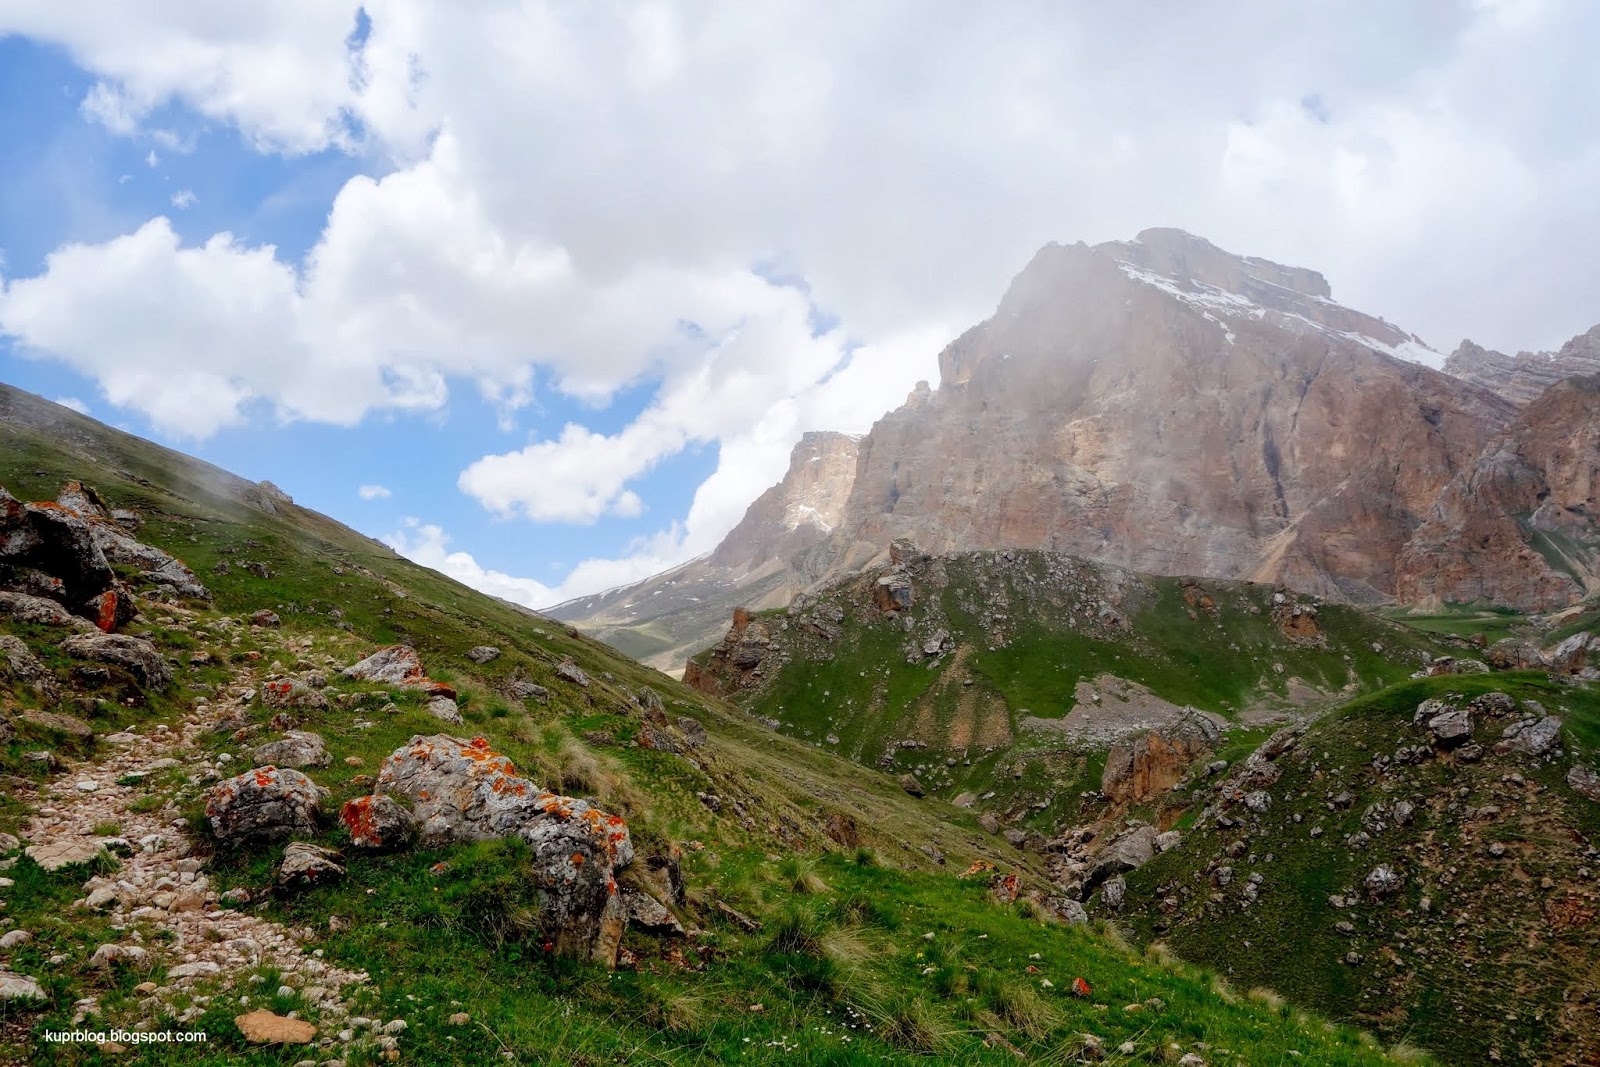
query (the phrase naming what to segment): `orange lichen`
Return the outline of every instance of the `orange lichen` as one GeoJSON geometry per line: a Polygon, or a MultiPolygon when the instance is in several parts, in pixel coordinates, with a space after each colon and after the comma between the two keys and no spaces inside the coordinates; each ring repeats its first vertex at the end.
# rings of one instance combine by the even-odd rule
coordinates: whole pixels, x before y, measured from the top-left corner
{"type": "Polygon", "coordinates": [[[581,867],[585,861],[585,857],[580,853],[573,853],[570,858],[573,865],[581,867]]]}
{"type": "Polygon", "coordinates": [[[359,841],[365,841],[375,844],[381,844],[380,836],[375,832],[373,816],[371,810],[372,796],[361,796],[347,802],[341,812],[341,820],[350,832],[352,839],[359,841]]]}

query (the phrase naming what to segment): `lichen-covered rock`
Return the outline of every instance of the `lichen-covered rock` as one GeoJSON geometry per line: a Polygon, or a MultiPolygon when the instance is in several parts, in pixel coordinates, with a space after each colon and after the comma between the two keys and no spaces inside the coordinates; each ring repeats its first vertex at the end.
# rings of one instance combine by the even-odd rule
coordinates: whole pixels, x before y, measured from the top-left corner
{"type": "Polygon", "coordinates": [[[407,808],[386,793],[353,798],[341,808],[340,819],[355,847],[370,850],[397,850],[407,848],[414,842],[417,832],[416,822],[407,808]]]}
{"type": "Polygon", "coordinates": [[[277,709],[325,710],[330,706],[325,694],[296,679],[274,679],[263,683],[260,690],[262,703],[267,707],[277,709]]]}
{"type": "Polygon", "coordinates": [[[55,677],[33,653],[22,639],[9,635],[0,635],[0,677],[8,677],[47,698],[54,698],[57,690],[55,677]]]}
{"type": "Polygon", "coordinates": [[[69,612],[57,601],[29,594],[0,589],[0,615],[10,616],[19,622],[37,625],[62,627],[85,632],[93,631],[96,627],[88,621],[69,612]]]}
{"type": "Polygon", "coordinates": [[[251,626],[262,628],[277,628],[281,626],[281,618],[277,613],[269,609],[261,609],[254,612],[248,617],[248,621],[251,626]]]}
{"type": "Polygon", "coordinates": [[[252,757],[257,766],[271,765],[293,769],[328,766],[331,760],[322,737],[314,732],[290,730],[281,739],[260,745],[252,750],[252,757]]]}
{"type": "Polygon", "coordinates": [[[553,794],[516,775],[512,761],[492,750],[482,738],[467,741],[443,735],[418,736],[385,760],[377,778],[375,791],[408,798],[419,825],[421,843],[426,847],[511,836],[519,837],[531,847],[531,874],[541,895],[540,922],[552,951],[614,965],[625,918],[614,875],[633,861],[633,848],[625,821],[579,800],[553,794]]]}
{"type": "Polygon", "coordinates": [[[139,541],[106,517],[90,523],[91,536],[108,561],[141,569],[146,580],[169,587],[182,596],[205,600],[211,599],[211,594],[190,568],[180,560],[163,550],[139,541]]]}
{"type": "Polygon", "coordinates": [[[145,639],[108,633],[85,633],[65,639],[61,645],[62,650],[73,656],[107,663],[124,668],[136,677],[142,685],[152,688],[163,688],[170,684],[172,679],[170,667],[151,643],[145,639]]]}
{"type": "Polygon", "coordinates": [[[212,832],[221,841],[232,843],[280,840],[300,833],[314,833],[319,826],[321,805],[328,793],[302,773],[294,770],[266,767],[256,769],[218,783],[206,793],[205,810],[212,832]]]}
{"type": "Polygon", "coordinates": [[[680,937],[685,935],[684,928],[670,910],[648,894],[631,887],[621,889],[622,905],[628,924],[650,935],[661,937],[680,937]]]}
{"type": "Polygon", "coordinates": [[[275,880],[277,888],[281,890],[296,890],[329,883],[343,877],[346,871],[340,862],[342,856],[336,851],[303,842],[292,842],[287,846],[275,880]]]}

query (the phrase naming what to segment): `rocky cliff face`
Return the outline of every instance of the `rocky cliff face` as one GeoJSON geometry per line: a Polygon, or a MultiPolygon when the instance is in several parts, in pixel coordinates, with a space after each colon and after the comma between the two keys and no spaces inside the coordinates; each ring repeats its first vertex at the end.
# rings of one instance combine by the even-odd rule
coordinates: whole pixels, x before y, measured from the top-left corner
{"type": "Polygon", "coordinates": [[[1522,353],[1512,356],[1484,348],[1470,341],[1464,341],[1444,363],[1444,371],[1465,381],[1484,386],[1521,407],[1529,404],[1557,382],[1575,376],[1600,374],[1600,324],[1573,338],[1557,352],[1522,353]]]}
{"type": "Polygon", "coordinates": [[[1453,478],[1399,560],[1398,593],[1403,600],[1425,604],[1486,601],[1536,612],[1563,607],[1600,591],[1600,532],[1595,521],[1600,512],[1600,375],[1567,379],[1549,388],[1529,404],[1510,427],[1488,445],[1476,463],[1453,478]]]}
{"type": "Polygon", "coordinates": [[[1025,546],[1067,552],[1154,573],[1251,578],[1360,602],[1384,601],[1396,592],[1394,561],[1444,486],[1512,418],[1514,408],[1486,391],[1411,360],[1437,356],[1397,328],[1332,303],[1316,273],[1240,257],[1177,231],[1162,230],[1101,247],[1047,245],[1016,279],[992,318],[961,336],[941,357],[941,384],[884,417],[862,442],[855,482],[840,526],[797,561],[810,582],[861,568],[895,537],[909,537],[931,552],[1025,546]]]}

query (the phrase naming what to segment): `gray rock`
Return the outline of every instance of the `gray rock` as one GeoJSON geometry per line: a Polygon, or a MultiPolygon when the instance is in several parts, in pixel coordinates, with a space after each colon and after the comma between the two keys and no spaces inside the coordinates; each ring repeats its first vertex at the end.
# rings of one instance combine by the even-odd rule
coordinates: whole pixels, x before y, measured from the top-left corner
{"type": "Polygon", "coordinates": [[[478,664],[486,664],[497,658],[501,653],[498,648],[491,646],[477,646],[468,650],[466,654],[467,658],[478,664]]]}
{"type": "Polygon", "coordinates": [[[252,758],[257,766],[270,765],[294,769],[329,766],[331,759],[322,737],[314,732],[290,730],[282,739],[257,746],[252,752],[252,758]]]}
{"type": "Polygon", "coordinates": [[[1566,778],[1567,784],[1576,792],[1590,800],[1600,802],[1600,776],[1595,770],[1583,766],[1575,765],[1570,768],[1566,778]]]}
{"type": "Polygon", "coordinates": [[[1381,864],[1368,873],[1362,884],[1368,896],[1376,902],[1389,898],[1399,891],[1403,883],[1402,876],[1389,864],[1381,864]]]}
{"type": "Polygon", "coordinates": [[[87,633],[95,632],[95,626],[87,620],[74,615],[54,600],[7,590],[0,590],[0,615],[10,616],[23,623],[67,628],[87,633]]]}
{"type": "Polygon", "coordinates": [[[566,658],[554,668],[556,676],[571,683],[585,688],[590,685],[589,676],[570,658],[566,658]]]}
{"type": "Polygon", "coordinates": [[[1243,801],[1244,805],[1251,811],[1258,814],[1264,814],[1270,809],[1272,801],[1271,795],[1263,790],[1257,790],[1246,795],[1243,801]]]}
{"type": "Polygon", "coordinates": [[[1181,844],[1182,838],[1181,832],[1174,829],[1156,835],[1153,843],[1158,853],[1164,853],[1176,848],[1181,844]]]}
{"type": "Polygon", "coordinates": [[[1586,665],[1591,636],[1589,632],[1585,631],[1574,634],[1557,644],[1547,655],[1550,669],[1558,673],[1569,674],[1577,674],[1586,665]]]}
{"type": "Polygon", "coordinates": [[[1496,745],[1497,750],[1517,752],[1535,756],[1543,756],[1553,750],[1559,742],[1562,721],[1554,715],[1535,720],[1512,723],[1502,734],[1502,740],[1496,745]]]}
{"type": "Polygon", "coordinates": [[[1158,834],[1153,826],[1143,825],[1114,837],[1094,858],[1085,881],[1087,886],[1091,887],[1117,874],[1137,869],[1150,861],[1156,854],[1155,840],[1158,834]]]}
{"type": "Polygon", "coordinates": [[[998,833],[1001,827],[999,818],[993,812],[986,812],[979,815],[977,819],[978,825],[986,832],[992,835],[998,833]]]}
{"type": "Polygon", "coordinates": [[[692,749],[697,749],[702,747],[707,743],[708,735],[704,725],[697,719],[685,716],[679,718],[677,724],[682,736],[682,742],[685,747],[692,749]]]}
{"type": "Polygon", "coordinates": [[[1537,669],[1546,665],[1545,658],[1536,644],[1517,638],[1506,638],[1491,645],[1486,652],[1486,659],[1490,666],[1498,670],[1510,670],[1537,669]]]}
{"type": "Polygon", "coordinates": [[[1391,813],[1395,823],[1402,826],[1410,825],[1414,818],[1415,807],[1410,801],[1400,800],[1393,805],[1391,813]]]}
{"type": "Polygon", "coordinates": [[[434,717],[448,724],[457,725],[462,724],[463,720],[456,701],[449,697],[441,695],[436,695],[429,698],[426,703],[426,710],[434,717]]]}
{"type": "Polygon", "coordinates": [[[52,702],[58,693],[54,675],[32,652],[24,641],[12,635],[0,635],[0,678],[8,677],[34,691],[52,702]]]}
{"type": "Polygon", "coordinates": [[[903,790],[912,797],[921,798],[925,796],[925,791],[916,776],[908,773],[901,775],[898,779],[898,783],[903,790]]]}
{"type": "Polygon", "coordinates": [[[33,977],[18,974],[5,970],[0,970],[0,1003],[27,1001],[42,1001],[47,998],[38,983],[33,977]]]}
{"type": "Polygon", "coordinates": [[[260,628],[279,628],[281,624],[281,617],[275,612],[268,609],[261,609],[252,613],[248,618],[249,625],[260,628]]]}
{"type": "Polygon", "coordinates": [[[1471,715],[1466,709],[1450,708],[1429,718],[1426,725],[1437,743],[1442,747],[1452,747],[1470,740],[1472,736],[1473,727],[1471,715]]]}
{"type": "Polygon", "coordinates": [[[298,890],[330,883],[343,877],[345,873],[340,854],[336,851],[299,841],[288,844],[275,880],[276,887],[282,890],[298,890]]]}
{"type": "Polygon", "coordinates": [[[277,709],[328,710],[330,706],[328,699],[322,692],[297,679],[275,679],[263,683],[260,689],[261,701],[267,707],[277,709]]]}
{"type": "Polygon", "coordinates": [[[269,767],[256,769],[218,783],[206,793],[205,812],[214,835],[222,842],[239,843],[279,840],[300,833],[315,833],[320,820],[320,806],[328,793],[299,771],[269,767]]]}
{"type": "Polygon", "coordinates": [[[405,645],[394,645],[383,648],[343,670],[343,675],[353,679],[399,686],[415,687],[426,682],[420,656],[415,649],[405,645]]]}
{"type": "Polygon", "coordinates": [[[103,633],[85,633],[64,639],[61,645],[62,650],[76,657],[112,664],[128,671],[144,686],[151,688],[164,688],[172,682],[171,669],[152,644],[145,639],[123,635],[103,633]]]}
{"type": "Polygon", "coordinates": [[[547,688],[527,681],[515,681],[508,687],[507,692],[514,699],[520,701],[533,700],[542,704],[549,703],[550,694],[547,688]]]}
{"type": "Polygon", "coordinates": [[[629,925],[651,935],[661,937],[683,937],[686,932],[681,924],[669,909],[648,894],[632,887],[625,887],[620,890],[624,912],[629,925]]]}

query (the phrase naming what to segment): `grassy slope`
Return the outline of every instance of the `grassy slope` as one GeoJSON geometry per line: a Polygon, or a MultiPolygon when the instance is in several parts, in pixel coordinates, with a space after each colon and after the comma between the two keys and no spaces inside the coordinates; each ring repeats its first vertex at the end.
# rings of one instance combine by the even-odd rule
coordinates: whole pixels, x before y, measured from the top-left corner
{"type": "MultiPolygon", "coordinates": [[[[137,628],[183,665],[174,690],[153,696],[113,687],[86,713],[100,732],[130,722],[169,722],[249,663],[345,662],[385,641],[414,640],[434,674],[459,686],[468,724],[534,774],[626,812],[642,850],[683,843],[691,900],[686,918],[709,931],[678,957],[630,933],[641,969],[613,974],[546,958],[517,935],[522,858],[506,844],[353,861],[345,882],[292,900],[266,899],[266,914],[303,925],[331,960],[372,971],[376,989],[362,1011],[412,1020],[402,1045],[406,1062],[479,1064],[507,1051],[522,1062],[879,1062],[937,1054],[942,1062],[1013,1062],[1013,1054],[984,1036],[1004,1037],[1041,1062],[1064,1062],[1091,1031],[1113,1048],[1128,1039],[1152,1062],[1206,1041],[1211,1062],[1365,1064],[1383,1057],[1355,1035],[1274,1006],[1224,997],[1203,973],[1141,959],[1112,940],[1054,926],[989,902],[981,878],[967,883],[939,870],[921,848],[941,851],[955,870],[981,858],[1032,879],[1035,873],[938,801],[913,802],[882,776],[775,734],[600,645],[417,567],[327,518],[284,505],[271,515],[244,501],[246,483],[22,394],[0,391],[0,482],[21,498],[52,497],[61,481],[80,477],[148,519],[141,537],[181,554],[216,591],[216,608],[193,621],[151,606],[137,628]],[[700,717],[712,737],[698,764],[625,744],[636,725],[625,694],[647,684],[664,694],[670,712],[700,717]],[[831,812],[852,816],[871,849],[858,858],[831,854],[817,826],[831,812]],[[283,614],[282,632],[248,631],[233,643],[211,628],[220,612],[239,615],[263,606],[283,614]],[[552,705],[511,706],[496,690],[512,676],[549,686],[552,705]],[[765,922],[756,934],[729,927],[705,904],[723,898],[765,922]],[[710,814],[694,797],[701,790],[744,801],[750,822],[710,814]],[[553,665],[569,654],[596,679],[587,690],[553,679],[553,665]],[[463,658],[465,649],[488,642],[505,653],[483,669],[463,658]],[[1072,999],[1065,989],[1081,973],[1099,988],[1093,1000],[1072,999]],[[445,1016],[465,1008],[476,1020],[466,1029],[443,1026],[445,1016]],[[185,653],[204,650],[221,662],[190,668],[185,653]],[[261,579],[239,563],[265,562],[273,576],[261,579]],[[329,930],[332,914],[355,919],[348,931],[329,930]],[[1139,1013],[1123,1006],[1155,998],[1139,1013]]],[[[0,1009],[0,1056],[94,1063],[93,1051],[39,1045],[38,1031],[67,1025],[74,998],[95,992],[112,1023],[137,1020],[132,986],[150,975],[85,973],[83,960],[110,935],[102,919],[66,910],[87,872],[46,874],[24,859],[10,866],[6,916],[38,938],[10,955],[11,966],[40,975],[53,999],[41,1015],[0,1009]]],[[[439,728],[409,699],[370,732],[351,725],[374,704],[313,713],[306,725],[325,734],[336,760],[317,776],[341,799],[361,789],[351,781],[413,732],[439,728]]],[[[238,992],[215,998],[194,1025],[213,1034],[211,1045],[127,1055],[121,1062],[292,1063],[301,1054],[247,1049],[232,1026],[238,992]]],[[[275,863],[277,852],[212,857],[214,879],[261,889],[275,863]]],[[[193,814],[198,786],[179,771],[150,779],[148,805],[193,814]]],[[[69,742],[33,729],[0,753],[0,773],[33,776],[22,749],[69,742]]],[[[300,1008],[264,973],[253,1006],[300,1008]]],[[[44,653],[58,636],[0,623],[44,653]]],[[[17,830],[22,812],[14,800],[0,809],[0,828],[17,830]]],[[[7,705],[36,703],[30,694],[0,691],[7,705]]],[[[215,750],[240,750],[218,735],[215,750]]]]}
{"type": "Polygon", "coordinates": [[[996,790],[991,806],[1042,830],[1080,817],[1078,792],[1098,788],[1104,753],[1067,746],[1051,731],[1022,730],[1022,717],[1061,719],[1076,705],[1076,685],[1107,673],[1140,683],[1171,703],[1188,704],[1235,719],[1246,708],[1288,707],[1291,678],[1329,694],[1380,687],[1407,677],[1424,657],[1456,648],[1447,641],[1335,603],[1320,606],[1321,645],[1292,642],[1272,619],[1274,589],[1242,583],[1146,577],[1039,552],[975,553],[911,566],[917,597],[906,618],[888,619],[871,606],[872,575],[844,580],[813,598],[795,615],[763,615],[788,659],[737,700],[757,715],[775,717],[786,732],[873,766],[899,738],[926,741],[929,748],[897,751],[893,769],[916,772],[942,796],[996,790]],[[805,615],[842,611],[844,637],[828,641],[800,624],[805,615]],[[923,639],[941,628],[952,636],[957,650],[932,661],[919,653],[923,639]],[[1113,604],[1125,626],[1101,617],[1102,604],[1113,604]]]}
{"type": "MultiPolygon", "coordinates": [[[[1411,717],[1419,702],[1429,697],[1466,698],[1494,690],[1537,701],[1565,721],[1569,749],[1591,759],[1600,744],[1600,693],[1529,673],[1413,680],[1361,699],[1311,726],[1271,791],[1274,803],[1266,816],[1234,811],[1248,821],[1241,829],[1202,828],[1189,833],[1184,844],[1131,875],[1129,920],[1143,938],[1161,937],[1183,956],[1213,965],[1238,983],[1265,985],[1335,1016],[1437,1050],[1449,1062],[1482,1063],[1584,1062],[1597,1053],[1600,931],[1595,925],[1594,845],[1600,841],[1600,806],[1578,796],[1563,782],[1569,759],[1541,763],[1525,756],[1491,754],[1478,764],[1432,761],[1385,775],[1370,766],[1374,756],[1423,740],[1411,717]],[[1330,895],[1351,893],[1378,863],[1391,863],[1407,877],[1402,893],[1389,903],[1341,909],[1329,906],[1330,895]],[[1344,839],[1362,828],[1367,806],[1404,799],[1419,807],[1414,824],[1372,831],[1370,845],[1353,850],[1344,839]],[[1245,907],[1239,892],[1252,871],[1264,875],[1259,902],[1245,907]],[[1236,872],[1229,887],[1216,886],[1209,873],[1220,863],[1236,872]],[[1356,799],[1340,810],[1327,800],[1344,789],[1356,799]],[[1232,859],[1223,852],[1236,839],[1247,842],[1232,859]],[[1507,852],[1497,859],[1487,851],[1497,841],[1507,852]],[[1351,950],[1363,957],[1357,965],[1343,961],[1351,950]],[[1501,809],[1493,815],[1468,813],[1488,806],[1501,809]]],[[[1488,747],[1506,723],[1477,717],[1477,739],[1488,747]]]]}

